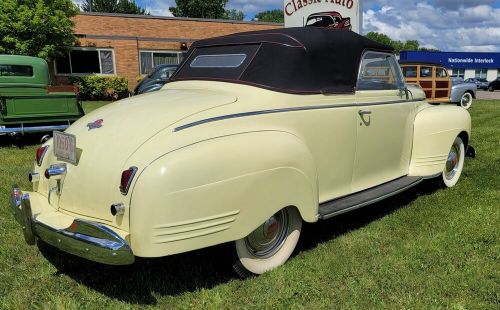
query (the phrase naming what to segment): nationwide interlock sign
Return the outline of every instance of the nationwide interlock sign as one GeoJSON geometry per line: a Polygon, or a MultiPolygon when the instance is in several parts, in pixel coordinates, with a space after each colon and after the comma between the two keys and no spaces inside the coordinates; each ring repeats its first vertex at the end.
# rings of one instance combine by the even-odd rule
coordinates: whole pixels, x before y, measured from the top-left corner
{"type": "Polygon", "coordinates": [[[361,0],[284,0],[285,27],[296,27],[311,26],[326,27],[340,29],[347,29],[359,33],[361,32],[362,24],[362,13],[361,0]]]}

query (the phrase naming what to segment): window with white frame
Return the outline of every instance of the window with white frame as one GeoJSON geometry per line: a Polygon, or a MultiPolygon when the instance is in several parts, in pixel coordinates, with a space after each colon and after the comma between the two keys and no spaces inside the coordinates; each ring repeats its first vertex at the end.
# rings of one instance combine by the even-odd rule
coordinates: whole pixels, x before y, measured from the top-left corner
{"type": "Polygon", "coordinates": [[[487,71],[489,70],[485,69],[476,69],[475,72],[475,78],[486,78],[487,76],[487,71]]]}
{"type": "Polygon", "coordinates": [[[115,74],[115,67],[114,54],[112,49],[86,48],[73,48],[61,56],[55,58],[55,64],[56,74],[61,75],[83,75],[94,74],[111,75],[115,74]]]}
{"type": "Polygon", "coordinates": [[[453,69],[452,72],[452,76],[455,77],[459,77],[464,78],[465,74],[465,68],[461,68],[459,69],[453,69]]]}
{"type": "Polygon", "coordinates": [[[168,51],[148,51],[140,50],[140,74],[144,75],[150,73],[154,67],[164,64],[178,65],[182,60],[186,52],[168,51]]]}

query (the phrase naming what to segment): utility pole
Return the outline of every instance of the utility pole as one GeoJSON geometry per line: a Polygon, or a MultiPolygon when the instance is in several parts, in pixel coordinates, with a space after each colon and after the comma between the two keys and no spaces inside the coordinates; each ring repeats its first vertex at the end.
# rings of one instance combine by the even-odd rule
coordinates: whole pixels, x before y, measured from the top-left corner
{"type": "Polygon", "coordinates": [[[89,11],[92,12],[92,10],[93,0],[89,0],[89,11]]]}

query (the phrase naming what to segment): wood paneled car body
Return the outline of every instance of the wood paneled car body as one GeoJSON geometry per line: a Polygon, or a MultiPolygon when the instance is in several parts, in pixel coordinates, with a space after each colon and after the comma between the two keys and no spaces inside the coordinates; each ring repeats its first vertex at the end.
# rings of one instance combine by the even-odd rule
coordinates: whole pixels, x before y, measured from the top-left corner
{"type": "Polygon", "coordinates": [[[474,99],[476,98],[476,86],[471,83],[456,82],[449,76],[446,68],[439,64],[424,62],[419,62],[403,60],[399,62],[407,84],[419,85],[423,90],[429,103],[454,103],[466,109],[470,108],[474,99]]]}
{"type": "Polygon", "coordinates": [[[188,251],[226,242],[234,242],[235,268],[240,274],[259,274],[283,264],[292,253],[299,237],[303,221],[316,222],[369,204],[412,187],[426,178],[438,178],[447,186],[454,186],[460,176],[471,133],[471,120],[467,111],[455,106],[434,106],[426,103],[424,92],[418,87],[406,88],[400,68],[391,49],[349,31],[307,27],[243,33],[195,42],[175,75],[160,91],[119,101],[91,113],[73,124],[64,134],[58,133],[38,150],[36,163],[32,175],[33,189],[25,192],[15,186],[12,193],[12,211],[23,226],[26,240],[31,244],[37,238],[75,255],[107,264],[131,264],[135,257],[159,257],[188,251]]]}

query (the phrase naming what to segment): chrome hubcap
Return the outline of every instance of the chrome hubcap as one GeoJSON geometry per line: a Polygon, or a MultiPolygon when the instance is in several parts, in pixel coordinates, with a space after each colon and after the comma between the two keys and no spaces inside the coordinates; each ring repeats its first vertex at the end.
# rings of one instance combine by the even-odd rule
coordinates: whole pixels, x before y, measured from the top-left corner
{"type": "Polygon", "coordinates": [[[285,210],[281,210],[270,218],[263,224],[253,231],[249,236],[245,238],[246,244],[249,251],[256,256],[265,258],[274,255],[282,246],[288,233],[288,215],[285,210]]]}
{"type": "Polygon", "coordinates": [[[446,179],[450,180],[453,179],[457,172],[459,168],[459,163],[461,154],[460,147],[458,144],[454,144],[450,150],[446,164],[445,171],[445,175],[446,179]]]}
{"type": "Polygon", "coordinates": [[[471,96],[467,94],[468,95],[464,95],[462,98],[461,102],[462,106],[467,107],[471,100],[471,96]]]}

